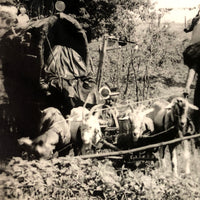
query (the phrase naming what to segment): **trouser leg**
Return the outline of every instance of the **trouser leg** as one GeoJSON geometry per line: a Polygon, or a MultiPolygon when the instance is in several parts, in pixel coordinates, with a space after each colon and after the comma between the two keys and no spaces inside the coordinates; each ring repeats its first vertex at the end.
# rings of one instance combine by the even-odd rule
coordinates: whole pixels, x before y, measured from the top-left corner
{"type": "Polygon", "coordinates": [[[196,105],[199,109],[199,110],[194,110],[193,115],[193,121],[195,126],[196,132],[200,133],[200,83],[199,77],[196,84],[196,87],[194,95],[194,105],[196,105]]]}

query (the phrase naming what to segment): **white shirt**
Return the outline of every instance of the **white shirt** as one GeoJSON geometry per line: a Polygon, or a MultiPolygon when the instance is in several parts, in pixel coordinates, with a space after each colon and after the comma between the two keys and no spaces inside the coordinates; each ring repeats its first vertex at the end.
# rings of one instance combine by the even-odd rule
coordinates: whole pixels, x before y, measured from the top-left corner
{"type": "Polygon", "coordinates": [[[29,20],[29,18],[27,14],[22,14],[24,15],[20,14],[17,16],[18,24],[20,26],[26,25],[26,24],[29,20]]]}

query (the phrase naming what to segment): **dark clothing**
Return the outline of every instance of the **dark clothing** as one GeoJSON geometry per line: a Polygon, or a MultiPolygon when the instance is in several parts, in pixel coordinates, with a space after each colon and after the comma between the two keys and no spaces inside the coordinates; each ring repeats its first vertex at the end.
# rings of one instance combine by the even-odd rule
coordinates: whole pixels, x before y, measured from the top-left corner
{"type": "MultiPolygon", "coordinates": [[[[192,44],[186,48],[184,52],[183,53],[184,60],[184,64],[188,66],[190,69],[194,69],[197,74],[198,77],[197,78],[196,86],[194,94],[194,105],[195,105],[200,108],[200,72],[200,42],[199,42],[192,44]]],[[[195,110],[192,115],[193,123],[194,121],[195,128],[198,133],[200,132],[200,110],[195,110]]]]}
{"type": "MultiPolygon", "coordinates": [[[[194,94],[194,105],[195,105],[200,109],[200,77],[199,77],[198,78],[196,84],[196,86],[194,94]]],[[[200,134],[200,110],[199,110],[195,110],[193,113],[193,114],[192,118],[195,126],[195,128],[198,134],[199,132],[200,134]]],[[[198,73],[198,77],[199,75],[198,73]]]]}
{"type": "Polygon", "coordinates": [[[183,30],[187,33],[188,32],[191,32],[194,28],[198,22],[200,18],[200,10],[197,14],[192,20],[191,24],[186,28],[183,30]]]}
{"type": "Polygon", "coordinates": [[[42,30],[44,37],[41,38],[38,47],[40,49],[41,67],[40,86],[41,90],[42,108],[49,106],[53,106],[59,109],[64,115],[69,113],[72,108],[83,105],[87,99],[87,107],[98,103],[97,91],[97,87],[92,76],[88,67],[89,65],[89,49],[86,35],[80,24],[73,18],[71,16],[61,13],[57,15],[50,17],[44,26],[42,26],[42,30]],[[90,93],[89,97],[91,98],[86,98],[90,93]]]}
{"type": "Polygon", "coordinates": [[[8,96],[9,106],[9,113],[12,113],[12,118],[16,124],[16,131],[20,133],[20,136],[29,136],[34,137],[39,134],[39,130],[38,126],[40,117],[40,109],[43,109],[49,106],[53,106],[69,111],[71,107],[83,104],[89,91],[92,92],[96,86],[90,75],[88,70],[89,50],[86,34],[77,20],[68,15],[61,13],[55,15],[35,21],[31,20],[27,25],[27,27],[15,27],[15,31],[19,35],[15,36],[11,30],[8,30],[1,39],[0,43],[0,52],[2,60],[3,75],[6,94],[8,96]],[[52,57],[52,52],[56,46],[60,46],[61,51],[56,51],[57,56],[56,65],[53,65],[53,61],[48,63],[47,60],[52,57]],[[74,49],[68,52],[67,49],[74,49]],[[41,88],[41,78],[43,79],[41,88]],[[80,56],[74,56],[78,54],[80,56]],[[45,71],[42,71],[45,67],[45,71]]]}
{"type": "MultiPolygon", "coordinates": [[[[184,60],[184,64],[188,66],[190,68],[194,67],[195,66],[200,66],[200,42],[197,42],[197,43],[190,45],[184,50],[183,54],[184,60]]],[[[198,70],[197,73],[200,73],[200,67],[196,70],[198,70]]]]}
{"type": "MultiPolygon", "coordinates": [[[[52,96],[51,99],[57,104],[63,106],[63,108],[67,107],[66,108],[63,114],[69,114],[69,111],[74,107],[83,105],[86,100],[87,99],[87,103],[91,105],[98,104],[99,102],[99,98],[96,85],[93,78],[87,68],[81,56],[77,52],[70,48],[60,45],[56,45],[52,50],[52,52],[49,57],[44,67],[43,72],[41,84],[46,83],[52,96]],[[90,98],[87,98],[89,94],[90,92],[90,98]]],[[[62,108],[60,108],[60,109],[62,113],[62,108]]],[[[57,107],[55,104],[53,106],[57,107]]]]}

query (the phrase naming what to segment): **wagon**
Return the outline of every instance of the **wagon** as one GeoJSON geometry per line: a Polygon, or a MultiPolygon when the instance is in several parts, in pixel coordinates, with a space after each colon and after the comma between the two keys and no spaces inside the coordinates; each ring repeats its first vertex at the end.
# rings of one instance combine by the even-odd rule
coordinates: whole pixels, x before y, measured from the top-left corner
{"type": "MultiPolygon", "coordinates": [[[[83,105],[88,95],[92,90],[92,94],[87,100],[87,106],[91,106],[98,103],[97,89],[89,63],[89,54],[87,37],[79,22],[72,17],[63,13],[59,13],[49,17],[30,21],[25,27],[14,27],[15,32],[11,28],[4,34],[0,41],[1,72],[5,97],[2,101],[0,109],[1,117],[1,141],[7,141],[0,146],[2,154],[9,150],[5,146],[17,146],[15,145],[8,145],[10,138],[17,138],[24,136],[36,137],[39,133],[40,110],[51,106],[56,107],[61,111],[64,116],[69,113],[71,108],[78,105],[83,105]],[[9,138],[4,138],[8,136],[9,138]]],[[[15,152],[15,148],[12,150],[15,152]]]]}
{"type": "Polygon", "coordinates": [[[37,126],[40,113],[39,110],[49,106],[53,106],[59,108],[64,114],[68,114],[70,109],[76,105],[82,105],[85,101],[89,92],[94,91],[94,95],[88,100],[88,104],[92,105],[97,103],[98,99],[95,94],[95,89],[96,85],[89,64],[89,54],[87,37],[79,22],[70,16],[63,13],[50,16],[50,17],[32,21],[25,27],[15,27],[15,35],[11,30],[6,33],[1,40],[1,47],[0,51],[1,55],[5,91],[8,97],[8,103],[17,126],[22,135],[37,135],[38,131],[37,126]]]}

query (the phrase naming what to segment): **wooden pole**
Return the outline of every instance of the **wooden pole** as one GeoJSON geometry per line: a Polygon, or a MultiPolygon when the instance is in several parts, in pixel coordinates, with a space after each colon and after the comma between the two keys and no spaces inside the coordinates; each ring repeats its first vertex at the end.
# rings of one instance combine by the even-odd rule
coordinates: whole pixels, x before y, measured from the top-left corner
{"type": "Polygon", "coordinates": [[[81,158],[84,159],[101,158],[103,157],[116,156],[128,154],[135,153],[140,151],[144,151],[145,150],[159,147],[175,143],[180,142],[184,140],[194,139],[195,138],[200,137],[200,134],[195,134],[197,135],[188,136],[181,138],[174,139],[166,142],[163,142],[155,144],[149,145],[142,147],[132,149],[128,150],[125,150],[113,152],[104,153],[96,154],[84,155],[78,156],[76,156],[81,158]]]}
{"type": "Polygon", "coordinates": [[[92,58],[89,56],[89,60],[91,67],[92,73],[96,72],[95,71],[95,69],[92,58]]]}
{"type": "Polygon", "coordinates": [[[107,36],[104,36],[103,39],[103,44],[101,49],[100,47],[100,52],[99,63],[97,75],[96,81],[98,88],[99,89],[101,85],[101,83],[102,71],[105,59],[107,46],[107,36]]]}

